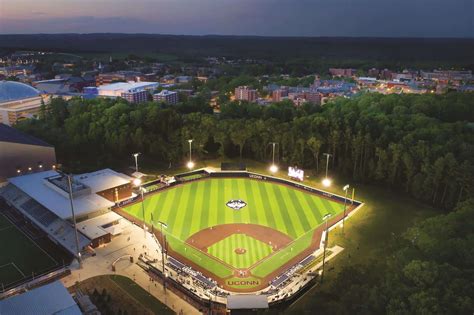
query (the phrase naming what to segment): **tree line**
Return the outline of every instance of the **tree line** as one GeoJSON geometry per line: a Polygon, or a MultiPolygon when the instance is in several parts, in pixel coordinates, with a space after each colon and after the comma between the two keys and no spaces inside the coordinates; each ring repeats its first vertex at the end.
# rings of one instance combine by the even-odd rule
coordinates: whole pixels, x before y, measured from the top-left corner
{"type": "Polygon", "coordinates": [[[290,102],[281,102],[266,106],[243,102],[228,102],[222,105],[220,115],[212,114],[204,100],[195,100],[173,107],[151,102],[132,106],[123,100],[98,99],[94,100],[74,99],[67,101],[57,98],[47,105],[42,106],[38,119],[26,120],[17,124],[17,128],[55,144],[60,161],[73,169],[86,166],[94,168],[113,165],[118,161],[128,161],[132,152],[140,152],[157,163],[168,164],[184,161],[188,148],[186,139],[194,139],[193,148],[199,159],[211,157],[247,158],[268,162],[272,154],[269,142],[277,142],[277,159],[281,165],[296,165],[319,173],[324,168],[321,159],[323,153],[331,153],[330,167],[336,173],[359,182],[370,182],[401,189],[417,198],[441,207],[450,208],[474,192],[474,94],[449,93],[445,95],[396,95],[364,94],[352,99],[339,98],[321,107],[309,103],[296,109],[290,102]]]}

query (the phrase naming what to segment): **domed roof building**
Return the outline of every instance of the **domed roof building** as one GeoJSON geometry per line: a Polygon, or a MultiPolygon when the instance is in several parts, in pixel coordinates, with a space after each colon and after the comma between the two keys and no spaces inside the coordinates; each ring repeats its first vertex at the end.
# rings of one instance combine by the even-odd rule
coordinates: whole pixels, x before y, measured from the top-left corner
{"type": "Polygon", "coordinates": [[[12,125],[19,120],[32,117],[38,114],[43,99],[40,92],[29,85],[23,83],[10,81],[0,81],[0,123],[3,123],[7,125],[12,125]]]}
{"type": "Polygon", "coordinates": [[[37,97],[40,95],[40,92],[34,88],[26,84],[18,82],[10,81],[0,81],[0,103],[24,99],[28,98],[37,97]]]}

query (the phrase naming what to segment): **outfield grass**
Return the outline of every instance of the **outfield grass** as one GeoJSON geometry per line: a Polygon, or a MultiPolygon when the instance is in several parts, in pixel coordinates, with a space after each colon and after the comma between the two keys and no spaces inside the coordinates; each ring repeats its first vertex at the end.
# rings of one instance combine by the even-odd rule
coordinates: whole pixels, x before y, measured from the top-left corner
{"type": "MultiPolygon", "coordinates": [[[[171,234],[180,239],[185,240],[195,233],[205,228],[222,224],[235,223],[247,223],[258,224],[273,228],[295,239],[318,226],[322,223],[322,218],[326,213],[337,214],[343,210],[343,205],[287,186],[268,182],[246,179],[229,179],[211,179],[193,182],[175,187],[153,195],[144,199],[146,223],[151,223],[151,213],[155,222],[160,221],[164,222],[168,225],[167,234],[171,234]],[[233,199],[243,199],[248,205],[239,211],[226,207],[226,202],[233,199]]],[[[143,219],[141,204],[137,203],[123,209],[137,218],[143,219]]]]}
{"type": "Polygon", "coordinates": [[[212,255],[232,266],[239,268],[247,268],[266,257],[272,253],[272,247],[268,244],[262,242],[244,234],[233,234],[209,247],[208,252],[212,255]],[[242,254],[236,254],[235,251],[238,248],[245,249],[246,252],[242,254]]]}
{"type": "Polygon", "coordinates": [[[34,274],[37,275],[50,269],[57,265],[56,261],[18,229],[14,226],[0,213],[0,253],[2,253],[0,256],[0,290],[2,284],[5,288],[15,282],[20,281],[26,277],[30,277],[34,274]]]}

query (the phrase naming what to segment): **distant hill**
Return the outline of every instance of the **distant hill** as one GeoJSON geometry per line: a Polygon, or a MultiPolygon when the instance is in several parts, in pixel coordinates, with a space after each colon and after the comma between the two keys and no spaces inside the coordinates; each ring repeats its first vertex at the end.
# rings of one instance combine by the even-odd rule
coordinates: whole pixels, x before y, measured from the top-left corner
{"type": "Polygon", "coordinates": [[[189,36],[138,34],[37,34],[33,35],[0,35],[0,49],[15,49],[42,50],[83,53],[104,53],[113,52],[136,53],[159,53],[187,57],[221,56],[247,58],[256,58],[277,61],[282,61],[290,59],[335,60],[376,60],[380,61],[395,60],[402,62],[415,62],[424,61],[470,65],[474,65],[474,39],[438,39],[406,38],[339,38],[319,37],[315,38],[293,37],[210,36],[189,36]]]}

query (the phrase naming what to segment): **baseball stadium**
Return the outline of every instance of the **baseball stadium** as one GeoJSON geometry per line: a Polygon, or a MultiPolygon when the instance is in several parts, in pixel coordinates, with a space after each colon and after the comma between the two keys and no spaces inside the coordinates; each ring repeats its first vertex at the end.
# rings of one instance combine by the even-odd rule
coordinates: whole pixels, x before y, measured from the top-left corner
{"type": "Polygon", "coordinates": [[[231,292],[255,292],[282,282],[284,273],[295,265],[310,262],[316,258],[312,254],[320,248],[322,235],[326,228],[331,227],[359,206],[359,202],[312,188],[295,182],[248,172],[211,172],[200,170],[175,176],[175,181],[166,184],[158,183],[150,183],[144,185],[145,195],[143,200],[138,196],[132,202],[121,205],[117,212],[138,224],[145,224],[169,255],[169,261],[187,265],[213,280],[220,287],[231,292]]]}

